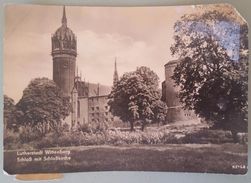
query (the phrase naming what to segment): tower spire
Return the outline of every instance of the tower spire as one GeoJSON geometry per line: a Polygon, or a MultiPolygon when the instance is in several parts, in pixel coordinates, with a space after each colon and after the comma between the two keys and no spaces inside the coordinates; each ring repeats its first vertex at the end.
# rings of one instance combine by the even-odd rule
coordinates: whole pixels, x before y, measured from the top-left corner
{"type": "Polygon", "coordinates": [[[114,69],[113,82],[113,86],[115,86],[119,79],[117,69],[117,58],[115,57],[114,69]]]}
{"type": "Polygon", "coordinates": [[[117,62],[117,57],[115,57],[115,72],[117,72],[117,63],[116,60],[117,62]]]}
{"type": "Polygon", "coordinates": [[[76,66],[77,72],[76,70],[77,74],[77,78],[78,76],[78,66],[76,66]]]}
{"type": "Polygon", "coordinates": [[[65,6],[63,6],[63,11],[62,24],[63,26],[67,27],[67,21],[65,9],[65,6]]]}

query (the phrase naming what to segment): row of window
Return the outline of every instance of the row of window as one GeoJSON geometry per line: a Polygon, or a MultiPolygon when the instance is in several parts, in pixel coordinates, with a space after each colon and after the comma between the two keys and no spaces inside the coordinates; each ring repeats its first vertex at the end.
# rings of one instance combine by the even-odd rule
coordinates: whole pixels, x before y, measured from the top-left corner
{"type": "MultiPolygon", "coordinates": [[[[91,115],[93,118],[96,114],[96,116],[100,116],[102,113],[91,113],[91,115]]],[[[107,117],[109,114],[108,112],[107,112],[104,113],[107,117]]]]}
{"type": "Polygon", "coordinates": [[[92,97],[94,98],[89,98],[89,99],[91,102],[98,101],[102,99],[103,100],[108,100],[108,98],[106,96],[105,98],[101,97],[92,97]]]}
{"type": "MultiPolygon", "coordinates": [[[[92,122],[101,122],[101,119],[97,118],[92,118],[92,122]]],[[[104,119],[106,123],[107,122],[109,121],[109,118],[106,118],[104,119]]],[[[114,121],[114,120],[113,116],[111,119],[110,117],[110,121],[114,121]]]]}
{"type": "MultiPolygon", "coordinates": [[[[100,108],[101,107],[97,106],[95,107],[91,107],[91,110],[94,111],[95,111],[95,108],[98,112],[100,108]]],[[[105,109],[108,110],[108,106],[105,106],[105,109]]]]}
{"type": "Polygon", "coordinates": [[[185,114],[185,116],[191,116],[191,114],[185,114]]]}

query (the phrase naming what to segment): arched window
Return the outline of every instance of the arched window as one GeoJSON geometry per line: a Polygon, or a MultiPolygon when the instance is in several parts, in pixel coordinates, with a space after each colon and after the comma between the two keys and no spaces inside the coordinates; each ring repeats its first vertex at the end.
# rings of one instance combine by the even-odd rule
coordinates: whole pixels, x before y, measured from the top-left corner
{"type": "Polygon", "coordinates": [[[77,116],[80,117],[80,101],[78,99],[77,108],[77,116]]]}

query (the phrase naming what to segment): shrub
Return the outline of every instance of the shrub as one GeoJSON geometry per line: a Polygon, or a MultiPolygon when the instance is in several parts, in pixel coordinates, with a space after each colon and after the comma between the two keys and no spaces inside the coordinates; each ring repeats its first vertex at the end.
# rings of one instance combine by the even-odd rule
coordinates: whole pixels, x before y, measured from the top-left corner
{"type": "Polygon", "coordinates": [[[50,134],[46,134],[46,136],[40,139],[41,140],[33,141],[34,146],[37,148],[42,149],[40,148],[45,148],[57,146],[58,137],[56,133],[48,133],[50,134]]]}
{"type": "Polygon", "coordinates": [[[11,131],[5,134],[4,138],[5,148],[23,148],[26,144],[29,149],[29,147],[42,148],[55,147],[59,146],[60,147],[74,146],[101,145],[105,144],[110,145],[119,145],[142,144],[170,144],[193,143],[203,144],[208,143],[228,143],[234,142],[231,133],[232,132],[220,130],[200,129],[186,128],[186,126],[175,127],[155,128],[149,128],[145,131],[137,131],[132,132],[126,131],[121,131],[116,129],[103,131],[99,129],[95,131],[91,129],[95,126],[85,124],[86,126],[82,125],[83,129],[80,131],[71,132],[73,131],[63,131],[59,134],[54,132],[47,134],[42,138],[34,140],[30,138],[36,133],[34,131],[29,135],[28,144],[25,141],[28,134],[20,134],[22,141],[19,140],[19,135],[11,131]],[[12,146],[8,146],[9,143],[12,146]]]}
{"type": "Polygon", "coordinates": [[[7,149],[12,149],[19,144],[20,144],[19,138],[19,134],[18,133],[13,131],[14,130],[6,129],[5,128],[4,137],[4,148],[7,149]]]}
{"type": "Polygon", "coordinates": [[[65,133],[59,137],[57,141],[57,145],[61,147],[67,146],[71,146],[79,144],[78,143],[78,139],[77,141],[76,133],[75,135],[68,132],[65,133]]]}
{"type": "Polygon", "coordinates": [[[42,135],[38,129],[30,127],[22,127],[19,132],[20,135],[19,136],[21,143],[26,143],[31,141],[35,141],[41,139],[42,135]]]}
{"type": "Polygon", "coordinates": [[[108,130],[109,125],[108,124],[107,122],[93,122],[91,123],[87,123],[79,124],[78,131],[80,131],[84,133],[103,133],[108,130]]]}
{"type": "Polygon", "coordinates": [[[203,143],[201,144],[210,143],[218,144],[221,143],[228,143],[233,142],[233,140],[231,132],[222,130],[216,130],[204,129],[195,133],[191,133],[186,135],[183,140],[183,143],[203,143]]]}

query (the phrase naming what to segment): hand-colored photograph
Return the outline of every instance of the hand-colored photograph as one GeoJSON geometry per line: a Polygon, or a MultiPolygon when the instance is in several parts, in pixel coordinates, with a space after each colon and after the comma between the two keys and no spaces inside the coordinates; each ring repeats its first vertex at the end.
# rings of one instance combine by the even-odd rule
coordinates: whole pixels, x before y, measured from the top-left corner
{"type": "Polygon", "coordinates": [[[5,6],[3,66],[4,120],[4,171],[8,174],[83,172],[96,171],[141,171],[243,174],[247,173],[248,147],[248,62],[249,58],[248,47],[248,24],[233,6],[226,4],[217,4],[186,6],[120,7],[54,6],[48,5],[10,4],[5,6]]]}

